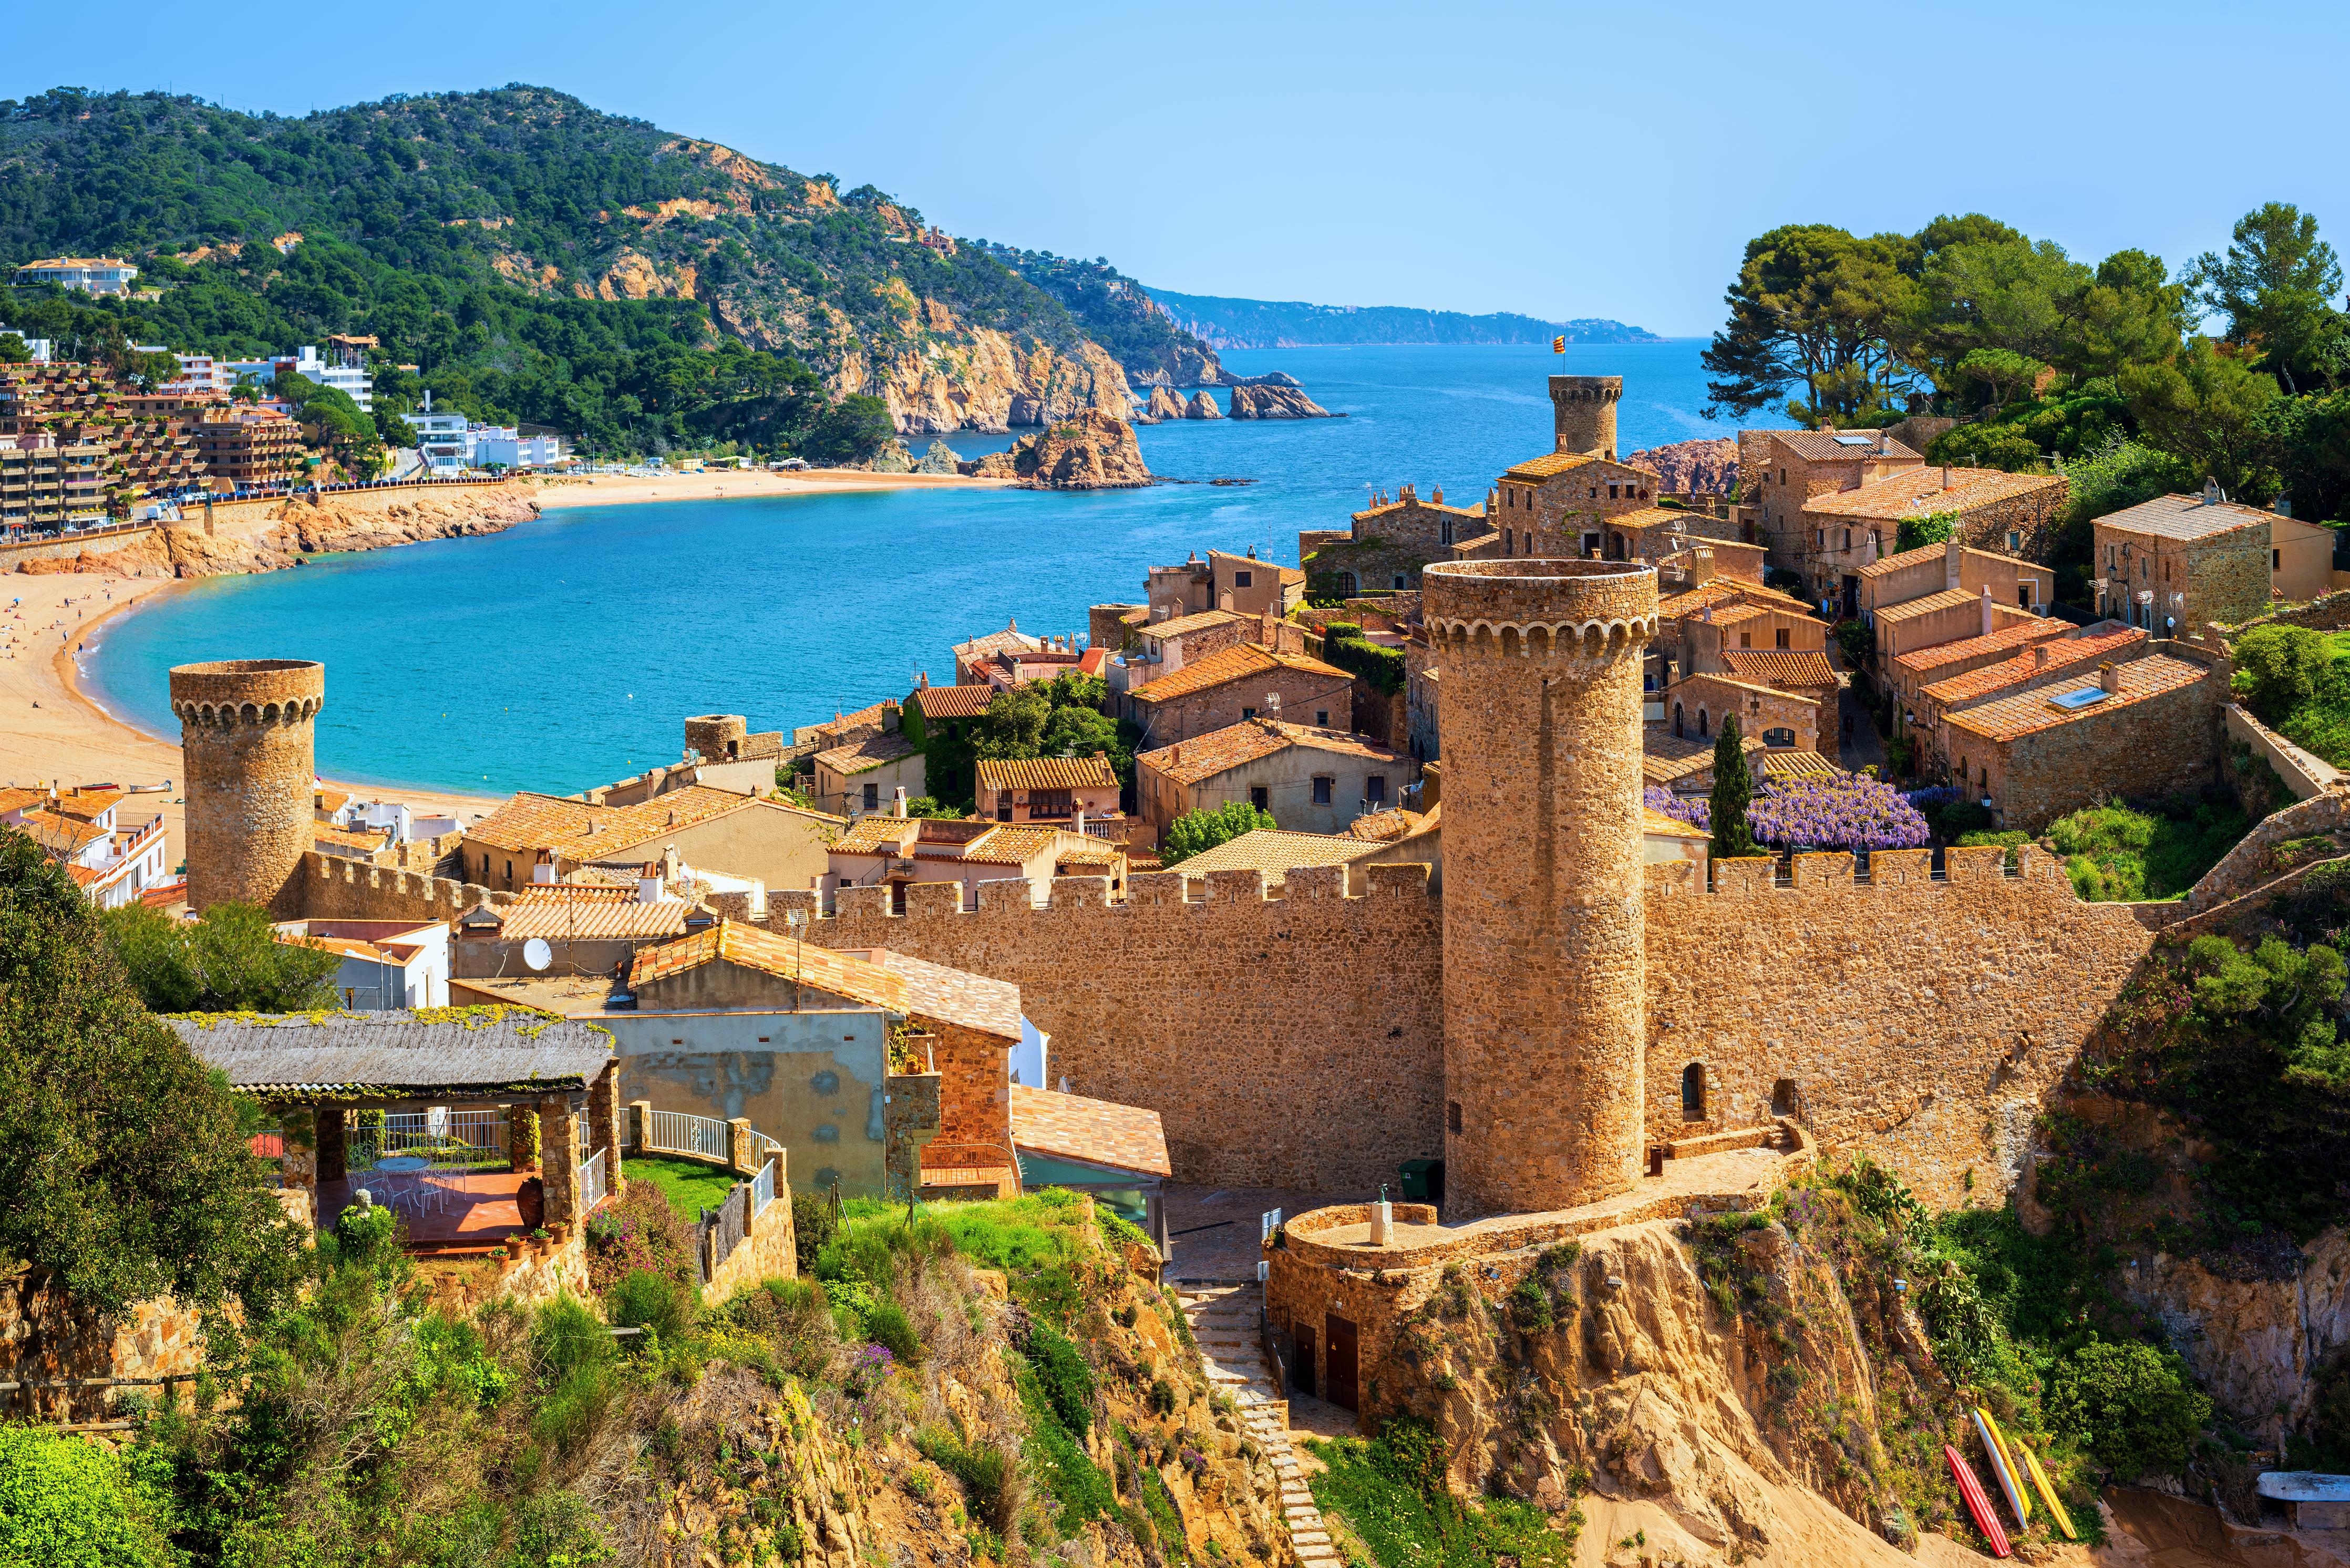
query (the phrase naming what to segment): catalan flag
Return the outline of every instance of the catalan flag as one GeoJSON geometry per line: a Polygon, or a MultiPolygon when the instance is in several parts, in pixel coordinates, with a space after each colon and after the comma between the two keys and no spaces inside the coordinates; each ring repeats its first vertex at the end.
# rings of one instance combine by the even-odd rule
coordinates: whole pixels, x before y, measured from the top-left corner
{"type": "Polygon", "coordinates": [[[1552,340],[1552,347],[1555,353],[1563,353],[1565,344],[1564,335],[1555,337],[1552,340]]]}

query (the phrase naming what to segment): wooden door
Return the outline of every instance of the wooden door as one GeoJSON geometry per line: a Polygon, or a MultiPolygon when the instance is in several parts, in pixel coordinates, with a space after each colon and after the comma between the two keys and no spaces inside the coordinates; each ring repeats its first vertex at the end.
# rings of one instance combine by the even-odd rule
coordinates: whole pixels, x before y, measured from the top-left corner
{"type": "Polygon", "coordinates": [[[1312,1397],[1315,1392],[1316,1339],[1315,1327],[1300,1320],[1295,1326],[1295,1352],[1291,1373],[1292,1389],[1296,1392],[1312,1397]]]}
{"type": "Polygon", "coordinates": [[[1351,1412],[1359,1409],[1357,1386],[1358,1366],[1357,1328],[1353,1323],[1331,1314],[1326,1319],[1327,1359],[1325,1398],[1351,1412]]]}

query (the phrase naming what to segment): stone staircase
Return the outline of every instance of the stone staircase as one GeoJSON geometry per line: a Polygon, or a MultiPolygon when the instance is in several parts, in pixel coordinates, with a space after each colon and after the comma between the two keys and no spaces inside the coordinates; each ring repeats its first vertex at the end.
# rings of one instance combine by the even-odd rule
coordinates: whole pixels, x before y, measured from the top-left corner
{"type": "Polygon", "coordinates": [[[1236,1405],[1243,1431],[1271,1457],[1278,1480],[1283,1517],[1298,1560],[1308,1568],[1339,1568],[1344,1560],[1335,1547],[1306,1485],[1289,1438],[1288,1403],[1284,1391],[1274,1386],[1272,1368],[1264,1356],[1259,1327],[1263,1301],[1261,1285],[1194,1282],[1178,1285],[1181,1304],[1198,1344],[1211,1389],[1230,1394],[1236,1405]]]}

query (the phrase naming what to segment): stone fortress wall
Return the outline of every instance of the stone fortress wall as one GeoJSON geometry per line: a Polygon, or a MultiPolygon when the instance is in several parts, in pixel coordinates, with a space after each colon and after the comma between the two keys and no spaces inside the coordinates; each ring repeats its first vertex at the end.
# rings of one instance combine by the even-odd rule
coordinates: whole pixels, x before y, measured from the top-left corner
{"type": "Polygon", "coordinates": [[[324,667],[314,661],[262,659],[195,664],[173,668],[169,674],[170,705],[182,722],[186,775],[187,897],[194,909],[226,900],[274,906],[315,840],[310,793],[315,774],[314,721],[324,701],[324,667]]]}

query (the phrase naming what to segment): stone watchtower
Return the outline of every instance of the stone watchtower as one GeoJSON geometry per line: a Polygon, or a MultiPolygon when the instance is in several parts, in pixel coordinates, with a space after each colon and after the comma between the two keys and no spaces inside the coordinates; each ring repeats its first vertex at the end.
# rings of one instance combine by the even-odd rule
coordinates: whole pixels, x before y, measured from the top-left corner
{"type": "Polygon", "coordinates": [[[323,665],[305,660],[235,660],[174,667],[169,676],[171,706],[181,720],[187,784],[185,826],[188,902],[192,910],[227,900],[273,907],[314,845],[315,718],[323,704],[323,665]]]}
{"type": "Polygon", "coordinates": [[[685,746],[699,753],[703,761],[713,763],[739,760],[742,744],[747,734],[747,719],[738,715],[710,714],[688,718],[684,724],[685,746]]]}
{"type": "Polygon", "coordinates": [[[1613,461],[1617,456],[1617,407],[1622,395],[1623,379],[1619,376],[1584,376],[1553,375],[1547,380],[1555,411],[1555,453],[1593,454],[1613,461]]]}
{"type": "Polygon", "coordinates": [[[1424,616],[1440,662],[1440,729],[1445,739],[1443,978],[1447,1210],[1460,1216],[1568,1208],[1631,1188],[1638,1179],[1644,1131],[1645,978],[1641,659],[1657,626],[1657,576],[1648,567],[1577,560],[1490,559],[1433,564],[1423,569],[1424,616]]]}

